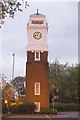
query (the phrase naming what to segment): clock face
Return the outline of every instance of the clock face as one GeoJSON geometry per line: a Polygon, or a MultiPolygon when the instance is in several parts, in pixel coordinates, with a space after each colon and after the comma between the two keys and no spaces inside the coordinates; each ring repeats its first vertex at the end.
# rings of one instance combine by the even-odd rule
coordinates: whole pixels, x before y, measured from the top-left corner
{"type": "Polygon", "coordinates": [[[37,32],[34,33],[33,36],[36,40],[39,40],[42,36],[42,34],[41,33],[37,31],[37,32]]]}

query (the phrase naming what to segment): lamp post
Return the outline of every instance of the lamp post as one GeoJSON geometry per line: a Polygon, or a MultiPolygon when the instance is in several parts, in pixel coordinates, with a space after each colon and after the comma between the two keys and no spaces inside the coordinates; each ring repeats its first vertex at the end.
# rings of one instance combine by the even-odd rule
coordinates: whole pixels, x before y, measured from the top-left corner
{"type": "Polygon", "coordinates": [[[8,107],[8,102],[9,101],[5,100],[5,104],[6,104],[8,110],[8,114],[10,114],[9,105],[8,107]]]}
{"type": "MultiPolygon", "coordinates": [[[[54,110],[54,92],[53,94],[52,102],[53,108],[53,112],[54,110]]],[[[55,85],[53,85],[52,86],[55,90],[55,85]]]]}
{"type": "Polygon", "coordinates": [[[15,52],[13,55],[13,62],[12,73],[12,81],[14,78],[14,68],[15,56],[15,52]]]}
{"type": "Polygon", "coordinates": [[[54,110],[54,92],[53,94],[52,102],[53,106],[53,112],[54,110]]]}

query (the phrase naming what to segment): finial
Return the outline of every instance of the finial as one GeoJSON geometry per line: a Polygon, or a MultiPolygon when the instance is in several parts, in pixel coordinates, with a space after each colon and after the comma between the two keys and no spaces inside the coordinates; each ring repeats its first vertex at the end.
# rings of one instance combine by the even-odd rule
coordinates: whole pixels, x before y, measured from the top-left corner
{"type": "Polygon", "coordinates": [[[37,16],[39,13],[38,12],[38,8],[37,11],[37,16]]]}

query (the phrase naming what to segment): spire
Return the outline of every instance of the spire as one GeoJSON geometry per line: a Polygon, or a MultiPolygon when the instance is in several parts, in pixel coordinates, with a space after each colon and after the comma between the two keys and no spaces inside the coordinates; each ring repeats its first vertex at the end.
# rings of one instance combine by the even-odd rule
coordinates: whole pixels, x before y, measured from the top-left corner
{"type": "Polygon", "coordinates": [[[37,13],[35,14],[39,15],[38,10],[37,8],[37,13]]]}

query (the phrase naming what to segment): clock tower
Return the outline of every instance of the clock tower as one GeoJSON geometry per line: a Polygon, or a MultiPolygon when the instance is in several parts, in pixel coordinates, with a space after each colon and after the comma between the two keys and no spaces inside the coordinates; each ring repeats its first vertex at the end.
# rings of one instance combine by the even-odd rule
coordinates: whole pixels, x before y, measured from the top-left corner
{"type": "Polygon", "coordinates": [[[38,112],[42,109],[48,109],[49,107],[49,88],[48,71],[48,48],[47,41],[48,29],[48,25],[45,18],[45,15],[38,13],[38,9],[37,12],[37,13],[31,15],[30,18],[29,23],[27,25],[27,31],[28,41],[26,53],[27,57],[26,68],[26,101],[29,102],[33,103],[37,106],[36,107],[35,111],[38,112]]]}

